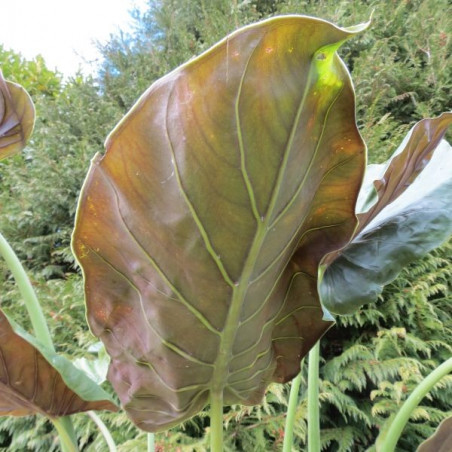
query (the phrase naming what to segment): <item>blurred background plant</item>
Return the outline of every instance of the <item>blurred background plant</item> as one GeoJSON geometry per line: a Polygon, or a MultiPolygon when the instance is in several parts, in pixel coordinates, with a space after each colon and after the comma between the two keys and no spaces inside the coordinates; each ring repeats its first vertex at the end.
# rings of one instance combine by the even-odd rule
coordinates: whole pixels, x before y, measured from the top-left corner
{"type": "MultiPolygon", "coordinates": [[[[342,46],[340,53],[352,73],[357,95],[357,121],[369,149],[369,162],[383,162],[394,150],[415,122],[451,109],[449,93],[452,89],[451,26],[448,0],[371,0],[359,2],[322,0],[312,1],[290,0],[149,0],[145,11],[134,11],[135,29],[131,34],[119,33],[101,48],[103,63],[98,74],[87,77],[78,74],[64,81],[62,75],[47,69],[44,59],[25,60],[21,55],[0,46],[0,65],[7,79],[21,83],[30,93],[37,107],[37,121],[33,137],[24,153],[0,162],[0,228],[28,269],[49,321],[59,351],[72,356],[92,356],[86,351],[94,342],[84,320],[83,286],[70,249],[70,238],[79,191],[93,154],[102,150],[105,137],[121,117],[152,82],[185,61],[195,56],[238,27],[277,14],[304,14],[323,18],[344,27],[365,22],[374,10],[370,29],[342,46]]],[[[322,407],[321,415],[323,451],[364,451],[373,444],[384,419],[394,413],[419,381],[452,353],[452,306],[450,293],[452,241],[406,269],[398,279],[386,288],[379,301],[350,317],[342,317],[322,341],[321,393],[322,407]]],[[[231,406],[225,414],[227,447],[231,450],[281,450],[289,386],[272,385],[263,405],[256,407],[231,406]]],[[[398,446],[401,452],[412,452],[452,410],[452,377],[448,377],[426,398],[414,413],[398,446]]],[[[57,450],[57,441],[49,423],[43,418],[0,418],[0,450],[57,450]]],[[[181,427],[156,435],[156,448],[161,451],[208,451],[209,417],[205,411],[181,427]]],[[[107,414],[100,415],[111,429],[120,451],[146,450],[146,436],[135,428],[124,415],[107,414]]],[[[85,414],[73,417],[85,451],[108,450],[85,414]]],[[[6,269],[0,261],[1,304],[19,316],[23,305],[6,269]]],[[[306,442],[306,378],[301,388],[295,433],[298,450],[304,450],[306,442]]]]}

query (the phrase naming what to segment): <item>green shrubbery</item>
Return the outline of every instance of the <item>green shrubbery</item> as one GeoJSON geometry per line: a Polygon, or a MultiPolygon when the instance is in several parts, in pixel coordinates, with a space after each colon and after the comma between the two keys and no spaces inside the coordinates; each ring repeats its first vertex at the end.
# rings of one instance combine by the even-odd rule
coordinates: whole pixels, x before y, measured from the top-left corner
{"type": "MultiPolygon", "coordinates": [[[[450,23],[446,13],[448,0],[350,2],[285,0],[263,1],[150,0],[148,10],[136,16],[137,31],[131,36],[115,36],[103,49],[104,65],[96,78],[75,77],[64,83],[60,75],[47,69],[41,58],[28,62],[13,52],[0,48],[0,65],[6,78],[19,82],[30,92],[36,104],[38,120],[32,140],[24,153],[0,164],[0,230],[6,236],[30,271],[60,351],[76,356],[94,342],[84,320],[82,284],[69,248],[77,197],[92,156],[102,149],[106,135],[152,81],[204,50],[237,27],[271,15],[291,13],[313,15],[346,26],[366,21],[374,9],[373,22],[369,30],[345,45],[340,52],[351,70],[357,93],[357,120],[368,146],[371,161],[382,161],[393,151],[414,122],[450,109],[448,93],[452,89],[450,23]]],[[[322,438],[326,451],[363,451],[373,443],[384,420],[394,412],[422,377],[451,354],[452,314],[450,293],[452,244],[446,245],[407,269],[395,282],[386,288],[381,299],[353,316],[338,319],[338,324],[322,341],[323,366],[321,370],[322,438]]],[[[225,416],[227,441],[231,450],[280,450],[289,388],[275,385],[270,388],[265,403],[257,408],[231,406],[225,416]]],[[[452,409],[452,378],[447,378],[419,407],[406,429],[398,450],[411,452],[452,409]]],[[[0,420],[0,441],[5,450],[56,450],[57,444],[49,423],[42,418],[4,419],[0,420]]],[[[208,450],[208,414],[204,413],[188,422],[185,426],[157,436],[157,444],[167,451],[179,445],[184,450],[208,450]]],[[[123,415],[103,414],[103,418],[111,427],[121,451],[144,450],[146,438],[123,415]]],[[[0,262],[1,305],[17,314],[22,308],[21,301],[7,272],[0,262]]],[[[75,420],[88,452],[105,448],[86,415],[76,415],[75,420]]],[[[306,441],[306,397],[304,384],[300,397],[295,434],[301,451],[306,441]]]]}

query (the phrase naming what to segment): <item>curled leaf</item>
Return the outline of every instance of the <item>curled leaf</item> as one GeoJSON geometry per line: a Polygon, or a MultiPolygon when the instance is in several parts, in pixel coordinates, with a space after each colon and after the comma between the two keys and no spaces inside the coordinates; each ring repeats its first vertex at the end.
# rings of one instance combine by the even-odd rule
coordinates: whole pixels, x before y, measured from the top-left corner
{"type": "Polygon", "coordinates": [[[21,86],[11,82],[5,81],[0,70],[0,160],[21,151],[24,147],[33,130],[35,114],[34,105],[29,95],[21,86]]]}
{"type": "Polygon", "coordinates": [[[12,322],[8,321],[4,313],[0,310],[0,415],[26,416],[39,413],[49,417],[57,417],[92,410],[105,410],[117,411],[117,408],[108,395],[96,384],[64,358],[47,349],[12,322]]]}
{"type": "Polygon", "coordinates": [[[359,29],[341,29],[325,21],[301,16],[285,16],[240,29],[200,56],[153,84],[110,135],[105,156],[94,159],[82,191],[72,246],[84,272],[88,320],[92,330],[104,343],[112,359],[108,376],[129,415],[140,428],[153,431],[170,427],[197,413],[208,401],[211,394],[223,397],[224,403],[258,404],[269,381],[286,382],[298,373],[300,360],[333,322],[324,319],[317,292],[317,268],[324,255],[347,244],[356,226],[355,204],[364,171],[365,149],[354,120],[354,93],[348,73],[335,50],[359,29]]]}
{"type": "Polygon", "coordinates": [[[357,233],[363,231],[370,222],[377,217],[380,212],[398,198],[415,180],[427,165],[449,126],[452,122],[452,113],[447,112],[436,118],[429,118],[421,120],[414,126],[405,139],[383,168],[379,178],[373,181],[375,193],[366,201],[366,205],[370,205],[369,209],[365,211],[365,206],[359,207],[362,212],[359,217],[359,228],[357,233]]]}
{"type": "Polygon", "coordinates": [[[372,166],[365,180],[358,206],[360,210],[369,209],[359,215],[360,226],[355,237],[345,248],[329,256],[322,270],[324,274],[319,287],[322,303],[330,312],[340,314],[351,314],[362,305],[376,300],[385,285],[391,282],[406,265],[442,244],[452,233],[452,148],[446,141],[440,141],[452,119],[452,114],[446,113],[437,118],[422,120],[415,126],[387,164],[372,166]],[[375,192],[370,188],[374,184],[375,192]]]}

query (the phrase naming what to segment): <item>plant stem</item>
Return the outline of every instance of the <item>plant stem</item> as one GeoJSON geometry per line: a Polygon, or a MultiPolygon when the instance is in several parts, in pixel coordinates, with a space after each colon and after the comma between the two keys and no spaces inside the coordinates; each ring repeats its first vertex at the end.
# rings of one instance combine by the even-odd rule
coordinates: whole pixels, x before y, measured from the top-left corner
{"type": "Polygon", "coordinates": [[[113,439],[109,430],[102,420],[101,419],[96,413],[92,411],[88,411],[87,413],[88,415],[93,421],[97,426],[101,432],[108,446],[110,452],[116,452],[117,450],[116,445],[113,439]]]}
{"type": "Polygon", "coordinates": [[[79,451],[76,437],[72,422],[68,416],[64,416],[66,417],[55,418],[51,420],[55,427],[58,432],[60,441],[61,448],[63,452],[77,452],[79,451]]]}
{"type": "Polygon", "coordinates": [[[148,452],[155,452],[155,437],[154,433],[149,433],[147,434],[148,446],[148,452]]]}
{"type": "Polygon", "coordinates": [[[308,370],[308,452],[320,452],[320,435],[319,396],[319,369],[320,341],[318,341],[309,353],[308,370]]]}
{"type": "Polygon", "coordinates": [[[210,421],[211,448],[210,451],[213,452],[223,452],[223,393],[221,392],[215,393],[211,392],[211,397],[210,404],[211,402],[210,421]]]}
{"type": "MultiPolygon", "coordinates": [[[[289,401],[285,425],[284,433],[283,452],[291,452],[293,444],[293,431],[296,414],[297,406],[298,406],[299,390],[301,383],[302,379],[302,375],[301,371],[292,382],[290,392],[289,401]]],[[[302,360],[300,367],[301,369],[303,366],[304,360],[302,360]]]]}
{"type": "Polygon", "coordinates": [[[414,410],[425,396],[443,377],[452,372],[452,358],[450,358],[435,369],[426,377],[421,381],[401,407],[390,426],[381,444],[377,450],[387,452],[393,452],[404,428],[414,410]]]}
{"type": "Polygon", "coordinates": [[[48,327],[40,305],[30,281],[21,263],[11,247],[2,234],[0,232],[0,253],[3,257],[14,278],[25,303],[26,308],[28,312],[36,338],[44,345],[55,352],[55,350],[48,327]]]}

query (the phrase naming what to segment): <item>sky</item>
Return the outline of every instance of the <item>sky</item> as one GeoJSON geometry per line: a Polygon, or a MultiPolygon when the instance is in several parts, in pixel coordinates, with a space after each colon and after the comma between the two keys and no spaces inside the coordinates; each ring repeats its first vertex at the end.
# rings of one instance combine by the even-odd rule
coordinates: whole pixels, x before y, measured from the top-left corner
{"type": "Polygon", "coordinates": [[[86,74],[94,72],[99,55],[93,42],[97,40],[101,42],[106,42],[111,33],[130,30],[132,23],[129,12],[134,7],[143,8],[147,0],[0,0],[0,43],[5,48],[22,54],[25,58],[30,59],[39,54],[43,56],[49,69],[56,69],[66,76],[74,74],[79,68],[86,74]]]}

